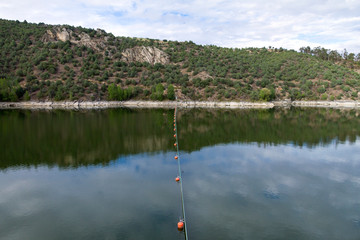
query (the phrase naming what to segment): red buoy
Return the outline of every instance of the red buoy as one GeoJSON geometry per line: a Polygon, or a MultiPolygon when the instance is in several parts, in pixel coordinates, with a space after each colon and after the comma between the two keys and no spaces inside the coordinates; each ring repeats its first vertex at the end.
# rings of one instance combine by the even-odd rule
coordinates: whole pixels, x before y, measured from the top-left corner
{"type": "Polygon", "coordinates": [[[179,176],[178,178],[177,176],[175,179],[176,182],[179,182],[180,180],[179,176]]]}
{"type": "Polygon", "coordinates": [[[173,157],[177,160],[178,158],[178,156],[173,157]]]}
{"type": "Polygon", "coordinates": [[[176,128],[174,128],[174,131],[176,131],[176,128]]]}
{"type": "Polygon", "coordinates": [[[176,134],[174,134],[174,138],[176,138],[176,134]]]}
{"type": "Polygon", "coordinates": [[[174,128],[176,126],[175,122],[174,124],[174,128]]]}
{"type": "Polygon", "coordinates": [[[174,144],[175,148],[177,145],[175,142],[174,144]]]}
{"type": "Polygon", "coordinates": [[[183,221],[179,221],[177,225],[178,226],[178,230],[181,231],[184,229],[184,222],[183,221]]]}

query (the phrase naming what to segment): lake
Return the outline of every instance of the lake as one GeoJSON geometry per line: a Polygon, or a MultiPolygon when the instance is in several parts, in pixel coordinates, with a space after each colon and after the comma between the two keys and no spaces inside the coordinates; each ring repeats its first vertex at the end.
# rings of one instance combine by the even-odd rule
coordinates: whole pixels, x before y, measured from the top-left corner
{"type": "MultiPolygon", "coordinates": [[[[188,235],[190,239],[360,239],[360,110],[349,109],[303,108],[278,108],[265,110],[236,110],[178,109],[177,121],[188,235]]],[[[174,179],[177,175],[173,131],[173,109],[130,109],[121,108],[100,110],[0,110],[0,224],[0,239],[12,240],[69,239],[184,239],[184,233],[178,231],[176,226],[181,214],[181,203],[179,185],[174,179]]]]}

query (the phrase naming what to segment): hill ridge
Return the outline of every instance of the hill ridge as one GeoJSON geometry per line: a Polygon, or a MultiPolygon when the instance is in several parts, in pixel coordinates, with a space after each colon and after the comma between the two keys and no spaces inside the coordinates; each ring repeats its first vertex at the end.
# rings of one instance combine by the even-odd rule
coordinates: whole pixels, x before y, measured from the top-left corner
{"type": "Polygon", "coordinates": [[[360,63],[355,54],[348,54],[340,57],[332,51],[321,48],[301,48],[299,53],[293,50],[271,48],[226,48],[210,45],[202,46],[189,41],[184,42],[124,37],[117,37],[104,31],[66,25],[51,25],[42,23],[36,24],[16,21],[0,20],[0,101],[9,101],[46,100],[50,101],[75,100],[89,101],[100,100],[159,100],[168,99],[212,101],[264,101],[289,99],[294,100],[360,100],[360,82],[360,63]]]}

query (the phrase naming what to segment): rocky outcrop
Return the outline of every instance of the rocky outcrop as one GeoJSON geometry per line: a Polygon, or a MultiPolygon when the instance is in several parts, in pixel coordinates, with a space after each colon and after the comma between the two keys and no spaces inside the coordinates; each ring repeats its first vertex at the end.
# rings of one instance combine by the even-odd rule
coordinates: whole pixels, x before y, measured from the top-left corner
{"type": "MultiPolygon", "coordinates": [[[[63,41],[61,42],[69,41],[76,45],[85,46],[97,51],[105,53],[106,43],[109,39],[109,38],[103,30],[98,29],[96,32],[97,37],[92,37],[88,34],[84,32],[78,33],[75,32],[70,29],[63,27],[56,26],[51,29],[47,30],[45,34],[42,36],[41,41],[45,43],[52,42],[63,41]]],[[[170,58],[168,54],[154,47],[137,46],[133,48],[127,49],[122,53],[122,58],[121,60],[129,63],[134,62],[147,62],[153,65],[157,63],[165,64],[169,64],[170,58]]],[[[107,54],[111,57],[110,53],[107,54]]]]}
{"type": "Polygon", "coordinates": [[[56,35],[59,40],[64,42],[70,40],[71,34],[72,36],[72,31],[68,32],[64,27],[63,30],[61,32],[57,32],[56,35]]]}
{"type": "Polygon", "coordinates": [[[76,101],[72,102],[68,101],[58,102],[31,102],[6,102],[0,103],[0,109],[67,109],[73,109],[110,108],[119,107],[142,108],[172,108],[176,107],[193,108],[256,108],[270,108],[274,107],[274,104],[270,103],[237,102],[213,102],[203,101],[205,102],[197,101],[161,101],[163,102],[155,101],[122,101],[124,102],[116,101],[108,101],[80,102],[76,101]]]}
{"type": "Polygon", "coordinates": [[[79,45],[83,45],[85,46],[99,51],[100,50],[105,49],[106,45],[103,43],[107,41],[107,40],[106,36],[104,39],[91,39],[91,37],[87,34],[83,32],[79,35],[80,40],[78,41],[71,41],[74,43],[79,45]]]}
{"type": "Polygon", "coordinates": [[[360,109],[360,101],[295,101],[291,102],[287,101],[261,102],[228,102],[194,101],[135,101],[88,101],[80,102],[76,101],[72,102],[68,101],[56,102],[37,102],[33,101],[23,102],[0,102],[0,109],[87,109],[123,107],[137,108],[172,108],[176,107],[191,108],[221,108],[244,109],[267,109],[277,107],[287,107],[291,106],[300,107],[315,107],[338,108],[344,109],[347,108],[351,108],[360,109]]]}
{"type": "MultiPolygon", "coordinates": [[[[79,34],[77,34],[70,29],[58,27],[54,27],[53,29],[49,30],[47,30],[45,34],[42,36],[41,41],[45,43],[50,42],[64,41],[69,41],[74,44],[88,47],[98,51],[102,51],[106,46],[104,42],[107,42],[108,38],[106,37],[95,38],[91,38],[87,33],[83,32],[79,34]]],[[[105,32],[99,29],[98,28],[97,33],[100,35],[104,33],[105,32]]]]}
{"type": "Polygon", "coordinates": [[[45,34],[42,36],[41,41],[45,43],[49,42],[53,42],[57,41],[57,37],[55,33],[53,31],[49,30],[47,30],[45,34]]]}
{"type": "MultiPolygon", "coordinates": [[[[53,29],[49,30],[47,30],[45,34],[42,36],[41,41],[45,43],[48,42],[64,41],[62,42],[69,40],[70,42],[73,31],[71,30],[65,29],[67,28],[54,27],[53,29]]],[[[72,40],[74,40],[73,38],[72,40]]]]}
{"type": "Polygon", "coordinates": [[[130,49],[126,49],[122,54],[122,58],[121,60],[129,63],[134,62],[147,62],[153,65],[157,63],[165,64],[169,64],[170,60],[170,58],[168,54],[154,47],[150,47],[150,46],[146,47],[142,46],[138,46],[130,49]]]}

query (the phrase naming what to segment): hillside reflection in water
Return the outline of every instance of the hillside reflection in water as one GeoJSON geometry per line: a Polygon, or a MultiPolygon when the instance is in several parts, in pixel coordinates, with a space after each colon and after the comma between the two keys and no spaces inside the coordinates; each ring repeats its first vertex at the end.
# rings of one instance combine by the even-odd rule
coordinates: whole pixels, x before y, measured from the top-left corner
{"type": "MultiPolygon", "coordinates": [[[[178,123],[186,205],[190,239],[360,239],[360,162],[358,158],[360,150],[358,110],[308,109],[232,110],[179,109],[178,123]]],[[[14,110],[0,111],[1,142],[3,149],[0,154],[0,239],[183,239],[183,235],[176,230],[176,223],[181,211],[178,185],[174,181],[178,167],[174,159],[173,136],[173,110],[145,110],[109,109],[97,111],[22,111],[14,110]]]]}

